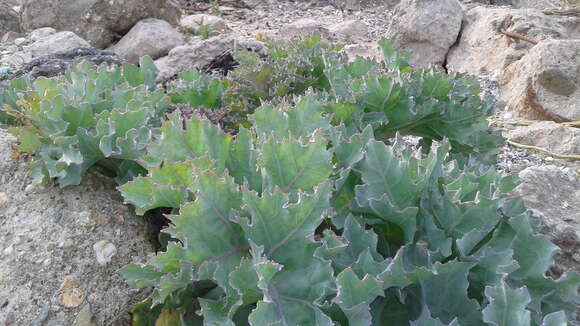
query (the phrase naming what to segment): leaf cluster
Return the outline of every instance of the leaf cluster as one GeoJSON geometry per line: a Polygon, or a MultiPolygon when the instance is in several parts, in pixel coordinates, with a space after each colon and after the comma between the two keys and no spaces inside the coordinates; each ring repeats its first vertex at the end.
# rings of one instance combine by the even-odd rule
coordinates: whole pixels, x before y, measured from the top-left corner
{"type": "Polygon", "coordinates": [[[150,59],[143,59],[140,68],[128,64],[116,69],[104,65],[97,68],[85,62],[78,64],[63,77],[58,79],[39,78],[33,81],[26,79],[12,81],[8,86],[3,86],[4,92],[0,91],[0,96],[10,118],[21,122],[22,126],[12,128],[11,132],[20,137],[20,151],[36,153],[33,169],[33,176],[38,182],[47,178],[56,178],[61,186],[78,185],[86,171],[93,166],[99,166],[106,173],[122,183],[145,171],[138,162],[142,159],[145,149],[154,136],[155,131],[154,127],[160,125],[160,120],[170,102],[168,97],[160,90],[155,90],[156,69],[150,59]]]}
{"type": "Polygon", "coordinates": [[[184,73],[165,90],[158,89],[155,82],[156,69],[150,59],[143,60],[139,68],[129,65],[116,68],[79,63],[63,78],[52,80],[41,78],[34,81],[24,78],[0,85],[0,102],[4,110],[0,111],[0,122],[22,125],[12,131],[20,136],[22,143],[21,150],[35,153],[35,180],[57,179],[61,186],[78,184],[86,170],[96,165],[122,183],[144,172],[143,155],[145,147],[154,140],[159,130],[160,121],[170,103],[187,105],[193,110],[200,108],[228,113],[219,123],[227,130],[237,130],[241,126],[249,127],[252,123],[246,118],[265,102],[274,105],[294,102],[296,98],[310,92],[318,94],[325,113],[333,115],[334,122],[341,120],[350,133],[371,124],[378,139],[389,140],[396,132],[422,137],[421,145],[426,152],[432,142],[446,138],[451,142],[454,158],[462,164],[473,161],[485,164],[492,163],[501,143],[501,137],[489,130],[486,119],[490,113],[490,102],[478,96],[479,89],[473,81],[459,75],[448,76],[434,71],[413,71],[388,41],[381,42],[383,62],[359,58],[350,63],[339,46],[326,45],[318,38],[312,37],[286,46],[270,45],[268,57],[261,57],[251,52],[240,52],[235,55],[239,66],[226,77],[211,76],[194,71],[184,73]]]}

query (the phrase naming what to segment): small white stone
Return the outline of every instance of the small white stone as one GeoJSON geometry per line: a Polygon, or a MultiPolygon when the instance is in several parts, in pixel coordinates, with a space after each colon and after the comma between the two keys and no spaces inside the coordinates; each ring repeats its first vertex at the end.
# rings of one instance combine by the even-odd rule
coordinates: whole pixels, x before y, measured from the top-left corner
{"type": "Polygon", "coordinates": [[[4,255],[7,255],[8,256],[14,253],[14,247],[15,246],[11,245],[10,246],[4,249],[3,251],[4,255]]]}
{"type": "Polygon", "coordinates": [[[548,157],[545,157],[545,161],[548,162],[553,162],[554,160],[554,158],[550,156],[546,156],[548,157]]]}
{"type": "Polygon", "coordinates": [[[14,40],[13,43],[17,45],[20,45],[26,42],[26,39],[24,38],[18,38],[14,40]]]}
{"type": "Polygon", "coordinates": [[[5,192],[0,192],[0,206],[1,206],[9,202],[10,198],[8,196],[5,192]]]}
{"type": "Polygon", "coordinates": [[[93,245],[93,249],[94,249],[97,260],[99,264],[104,266],[110,262],[117,251],[116,247],[110,242],[106,240],[101,240],[93,245]]]}

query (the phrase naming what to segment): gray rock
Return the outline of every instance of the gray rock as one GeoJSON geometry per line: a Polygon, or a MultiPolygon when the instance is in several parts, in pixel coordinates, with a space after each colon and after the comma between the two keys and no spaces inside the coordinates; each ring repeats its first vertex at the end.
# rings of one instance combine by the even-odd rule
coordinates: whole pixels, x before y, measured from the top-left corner
{"type": "Polygon", "coordinates": [[[155,64],[159,71],[158,78],[160,81],[166,80],[178,74],[195,68],[200,69],[207,65],[215,58],[226,53],[244,50],[248,50],[256,52],[262,52],[265,48],[262,42],[250,39],[236,39],[227,35],[220,35],[204,40],[200,38],[196,38],[186,45],[179,46],[171,50],[168,55],[156,60],[155,64]]]}
{"type": "Polygon", "coordinates": [[[68,68],[78,61],[83,60],[99,65],[105,63],[111,65],[120,65],[124,62],[117,56],[111,52],[90,48],[79,48],[73,50],[54,54],[46,56],[39,57],[26,64],[13,73],[0,76],[0,81],[4,80],[8,80],[25,76],[29,76],[34,79],[41,76],[46,77],[54,77],[64,74],[68,68]]]}
{"type": "Polygon", "coordinates": [[[74,33],[69,31],[64,31],[36,39],[34,43],[24,47],[24,50],[30,53],[33,58],[54,54],[60,52],[72,50],[76,48],[86,48],[91,47],[89,43],[74,33]]]}
{"type": "Polygon", "coordinates": [[[146,262],[155,250],[149,240],[151,228],[141,217],[137,217],[130,208],[124,205],[113,181],[103,176],[89,175],[81,186],[63,189],[50,185],[38,188],[32,192],[23,192],[31,182],[29,175],[29,162],[17,160],[12,156],[12,150],[17,144],[14,137],[0,130],[0,192],[4,192],[12,199],[1,207],[0,242],[0,298],[6,299],[0,312],[0,325],[74,325],[76,319],[78,325],[130,325],[128,311],[138,302],[144,299],[148,293],[131,289],[118,271],[127,264],[146,262]],[[104,267],[95,260],[93,244],[105,238],[119,245],[114,259],[104,267]],[[75,213],[85,211],[101,216],[100,223],[90,225],[80,224],[72,217],[75,213]],[[85,314],[86,320],[93,320],[87,315],[87,303],[94,314],[94,323],[80,324],[80,315],[85,314]]]}
{"type": "Polygon", "coordinates": [[[580,272],[580,177],[571,169],[547,165],[527,168],[519,173],[522,183],[513,191],[514,195],[521,196],[532,215],[538,219],[542,233],[546,235],[549,239],[562,249],[555,257],[556,265],[556,274],[560,274],[565,271],[573,271],[580,272]]]}
{"type": "Polygon", "coordinates": [[[295,21],[285,26],[280,30],[281,36],[286,39],[290,39],[296,37],[311,35],[319,35],[323,38],[327,39],[330,35],[330,32],[320,20],[309,18],[302,18],[295,21]]]}
{"type": "Polygon", "coordinates": [[[364,22],[355,19],[351,19],[329,26],[328,29],[330,33],[334,34],[336,38],[346,41],[351,41],[349,42],[365,39],[368,37],[368,26],[364,22]]]}
{"type": "Polygon", "coordinates": [[[520,60],[508,67],[501,83],[504,90],[502,97],[510,111],[521,117],[529,119],[545,119],[557,121],[576,121],[580,119],[580,40],[545,40],[537,44],[520,60]]]}
{"type": "Polygon", "coordinates": [[[184,43],[184,37],[180,32],[165,21],[153,18],[149,18],[139,22],[116,44],[109,49],[130,63],[137,64],[142,56],[149,56],[154,59],[164,56],[173,48],[184,43]]]}
{"type": "Polygon", "coordinates": [[[224,19],[220,17],[214,15],[202,14],[196,14],[183,17],[180,22],[180,26],[186,31],[191,33],[198,34],[200,26],[205,25],[211,29],[211,35],[215,35],[229,32],[231,30],[224,19]]]}
{"type": "Polygon", "coordinates": [[[28,37],[31,41],[35,42],[41,39],[46,38],[52,35],[57,33],[57,32],[54,28],[48,27],[43,27],[34,30],[30,32],[28,37]]]}
{"type": "Polygon", "coordinates": [[[10,31],[17,32],[21,32],[19,16],[18,12],[14,11],[14,10],[10,4],[3,1],[0,4],[0,38],[6,33],[10,31]]]}
{"type": "Polygon", "coordinates": [[[506,134],[509,140],[520,143],[544,148],[554,153],[568,155],[578,155],[580,152],[580,129],[560,124],[550,121],[544,121],[528,126],[518,127],[506,134]]]}
{"type": "Polygon", "coordinates": [[[411,54],[410,64],[417,68],[425,68],[433,66],[440,67],[444,64],[449,50],[456,41],[461,29],[463,10],[458,0],[403,0],[396,8],[399,13],[395,18],[389,32],[390,38],[399,46],[402,51],[411,54]]]}
{"type": "Polygon", "coordinates": [[[579,25],[573,22],[574,18],[564,17],[548,16],[536,9],[521,9],[476,7],[466,12],[463,22],[463,27],[459,41],[450,51],[447,60],[447,66],[449,70],[477,75],[485,75],[498,80],[503,79],[508,66],[518,61],[526,55],[534,45],[528,42],[515,40],[499,33],[501,29],[521,35],[536,41],[552,39],[558,39],[579,38],[580,34],[577,30],[579,25]]]}
{"type": "Polygon", "coordinates": [[[25,30],[30,31],[40,27],[52,27],[58,30],[71,30],[85,39],[93,46],[99,48],[107,47],[114,39],[130,30],[137,22],[146,18],[157,18],[165,20],[176,26],[181,15],[181,9],[172,1],[148,0],[125,0],[121,1],[93,0],[25,0],[23,5],[22,18],[22,25],[25,30]]]}

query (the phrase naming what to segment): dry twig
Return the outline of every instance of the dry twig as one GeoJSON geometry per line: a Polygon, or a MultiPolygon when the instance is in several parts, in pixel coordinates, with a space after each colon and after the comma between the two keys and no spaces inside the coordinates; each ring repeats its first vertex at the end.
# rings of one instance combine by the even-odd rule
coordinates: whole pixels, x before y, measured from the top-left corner
{"type": "Polygon", "coordinates": [[[526,149],[534,150],[557,158],[563,159],[580,160],[580,155],[572,155],[560,154],[554,153],[544,148],[538,147],[539,146],[527,145],[523,144],[511,141],[512,140],[507,140],[507,143],[515,147],[526,149]]]}
{"type": "MultiPolygon", "coordinates": [[[[493,121],[489,124],[494,125],[521,125],[526,126],[533,125],[543,121],[522,120],[513,121],[509,121],[495,120],[497,121],[493,121]]],[[[556,122],[556,123],[573,127],[580,127],[580,119],[579,121],[561,122],[556,122]]]]}
{"type": "Polygon", "coordinates": [[[580,9],[574,8],[572,9],[563,9],[547,10],[542,12],[546,15],[564,16],[567,17],[580,17],[580,9]]]}
{"type": "MultiPolygon", "coordinates": [[[[218,0],[217,3],[219,5],[226,5],[239,9],[253,9],[262,2],[263,1],[261,1],[256,4],[252,6],[249,5],[242,1],[238,0],[218,0]]],[[[187,12],[196,12],[207,11],[213,8],[212,4],[207,6],[193,7],[189,7],[183,6],[180,8],[187,12]]]]}
{"type": "Polygon", "coordinates": [[[539,43],[536,41],[521,35],[511,32],[503,30],[499,30],[500,33],[512,38],[528,42],[535,45],[535,44],[539,43]]]}

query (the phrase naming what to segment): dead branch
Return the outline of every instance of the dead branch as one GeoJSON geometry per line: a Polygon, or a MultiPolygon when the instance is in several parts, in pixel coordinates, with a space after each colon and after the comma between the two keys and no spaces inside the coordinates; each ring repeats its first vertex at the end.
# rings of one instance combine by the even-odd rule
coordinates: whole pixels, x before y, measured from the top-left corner
{"type": "Polygon", "coordinates": [[[527,145],[511,141],[512,140],[507,140],[507,143],[515,147],[526,149],[534,150],[560,159],[565,159],[576,160],[580,159],[580,155],[570,155],[560,154],[554,153],[544,148],[539,147],[530,145],[527,145]]]}
{"type": "Polygon", "coordinates": [[[511,32],[503,30],[499,30],[500,33],[512,38],[528,42],[535,45],[535,44],[539,43],[536,41],[521,35],[511,32]]]}
{"type": "MultiPolygon", "coordinates": [[[[238,0],[218,0],[217,3],[219,5],[226,5],[234,8],[241,9],[253,9],[262,2],[262,1],[252,6],[249,5],[242,1],[238,0]]],[[[212,4],[206,6],[192,7],[182,6],[181,9],[187,12],[200,12],[207,11],[213,8],[212,4]]]]}
{"type": "Polygon", "coordinates": [[[546,15],[564,16],[567,17],[580,17],[580,9],[574,8],[572,9],[563,9],[547,10],[542,12],[546,15]]]}

